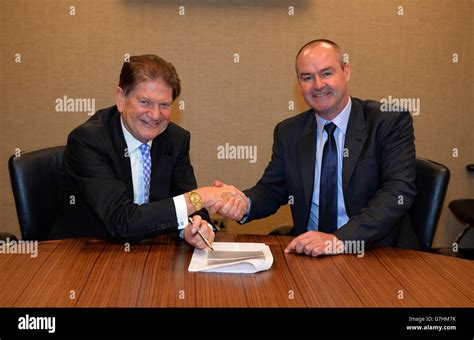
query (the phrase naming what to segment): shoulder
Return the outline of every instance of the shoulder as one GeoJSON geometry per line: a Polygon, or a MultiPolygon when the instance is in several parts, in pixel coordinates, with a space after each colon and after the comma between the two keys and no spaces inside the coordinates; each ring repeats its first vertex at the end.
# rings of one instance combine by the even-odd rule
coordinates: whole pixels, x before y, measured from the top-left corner
{"type": "Polygon", "coordinates": [[[90,118],[85,122],[74,129],[70,134],[68,138],[68,142],[76,140],[81,141],[92,141],[102,139],[110,134],[110,131],[114,124],[120,124],[120,114],[117,109],[115,105],[98,111],[90,118]]]}
{"type": "Polygon", "coordinates": [[[293,133],[302,131],[306,127],[308,123],[315,119],[314,111],[310,109],[306,111],[298,114],[292,117],[286,119],[278,123],[275,128],[275,132],[286,134],[287,133],[293,133]]]}
{"type": "Polygon", "coordinates": [[[383,103],[371,100],[363,100],[356,98],[352,98],[352,107],[351,114],[362,117],[368,129],[384,127],[390,129],[398,125],[408,126],[412,124],[412,118],[409,112],[399,107],[386,107],[383,103]]]}

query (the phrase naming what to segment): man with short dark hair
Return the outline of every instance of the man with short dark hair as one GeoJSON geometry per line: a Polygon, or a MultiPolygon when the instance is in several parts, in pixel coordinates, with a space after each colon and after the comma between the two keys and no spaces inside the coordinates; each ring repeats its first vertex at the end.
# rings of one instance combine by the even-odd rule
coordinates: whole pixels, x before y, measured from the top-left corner
{"type": "MultiPolygon", "coordinates": [[[[206,209],[230,194],[221,188],[205,187],[196,189],[196,182],[189,157],[190,133],[170,121],[173,101],[179,96],[181,87],[179,78],[172,64],[155,55],[131,56],[130,61],[124,63],[121,71],[119,85],[116,89],[116,105],[99,111],[86,122],[70,133],[65,151],[63,167],[64,181],[60,212],[50,238],[63,238],[89,236],[107,236],[121,241],[134,242],[165,233],[178,232],[192,245],[199,248],[207,247],[204,241],[197,233],[198,229],[210,243],[214,238],[214,231],[207,222],[209,218],[206,209]],[[188,223],[188,216],[193,214],[193,223],[188,223]]],[[[232,197],[231,202],[238,206],[237,197],[232,197]]]]}
{"type": "MultiPolygon", "coordinates": [[[[351,74],[350,65],[344,62],[340,48],[336,43],[325,39],[318,39],[305,44],[296,55],[297,77],[303,97],[311,109],[279,123],[275,128],[272,158],[259,182],[251,189],[243,191],[251,203],[247,213],[236,216],[242,223],[268,216],[276,212],[280,206],[290,202],[294,225],[292,232],[295,237],[285,250],[313,256],[344,252],[344,241],[358,240],[369,246],[378,245],[417,248],[418,242],[410,221],[408,213],[416,194],[415,181],[415,151],[412,118],[408,112],[381,112],[380,103],[350,97],[348,86],[351,74]]],[[[234,215],[232,203],[219,203],[214,207],[223,216],[234,215]]],[[[224,183],[216,182],[217,186],[224,187],[224,183]]]]}

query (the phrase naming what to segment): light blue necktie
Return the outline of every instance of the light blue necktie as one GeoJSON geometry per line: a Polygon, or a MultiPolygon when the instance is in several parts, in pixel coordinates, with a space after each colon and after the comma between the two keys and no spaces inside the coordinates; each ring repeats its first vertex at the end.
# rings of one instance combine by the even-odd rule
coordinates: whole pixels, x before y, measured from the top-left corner
{"type": "Polygon", "coordinates": [[[143,172],[144,194],[144,203],[148,203],[149,201],[150,183],[151,165],[150,146],[147,144],[143,144],[139,147],[142,154],[143,166],[143,172]]]}

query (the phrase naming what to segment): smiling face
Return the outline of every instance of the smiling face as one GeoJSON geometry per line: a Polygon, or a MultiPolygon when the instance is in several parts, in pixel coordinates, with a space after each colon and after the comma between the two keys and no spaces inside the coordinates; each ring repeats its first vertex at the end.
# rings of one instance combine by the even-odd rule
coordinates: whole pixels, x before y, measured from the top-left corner
{"type": "Polygon", "coordinates": [[[297,59],[296,64],[298,78],[301,91],[306,102],[318,115],[327,120],[332,120],[345,106],[349,99],[348,84],[350,77],[350,68],[349,64],[341,65],[339,55],[331,45],[326,43],[321,43],[308,46],[302,50],[297,59]]]}
{"type": "Polygon", "coordinates": [[[122,115],[122,119],[125,127],[135,138],[143,143],[147,143],[150,140],[154,139],[166,129],[170,121],[173,98],[173,88],[160,79],[156,80],[148,80],[138,83],[132,91],[126,95],[119,86],[116,90],[116,104],[119,111],[122,115]]]}

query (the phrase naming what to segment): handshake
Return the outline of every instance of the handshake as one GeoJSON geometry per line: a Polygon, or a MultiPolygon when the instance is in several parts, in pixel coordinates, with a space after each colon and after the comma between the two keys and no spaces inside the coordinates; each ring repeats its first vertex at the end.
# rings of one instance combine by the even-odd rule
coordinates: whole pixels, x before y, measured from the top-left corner
{"type": "MultiPolygon", "coordinates": [[[[202,207],[209,209],[210,213],[217,213],[224,217],[233,219],[239,222],[247,212],[249,208],[249,204],[248,199],[243,192],[231,185],[224,184],[223,182],[216,180],[213,187],[209,186],[196,189],[194,191],[198,193],[200,197],[202,207]]],[[[187,201],[188,205],[188,213],[189,211],[190,205],[187,201]]],[[[186,194],[187,200],[190,198],[186,194]]]]}

